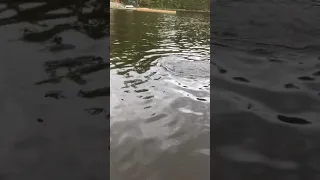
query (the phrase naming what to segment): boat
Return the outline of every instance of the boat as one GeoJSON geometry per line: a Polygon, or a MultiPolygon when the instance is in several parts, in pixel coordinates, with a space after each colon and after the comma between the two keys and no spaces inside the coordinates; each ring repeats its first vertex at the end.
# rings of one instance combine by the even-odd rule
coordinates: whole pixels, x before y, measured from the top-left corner
{"type": "Polygon", "coordinates": [[[136,8],[132,5],[127,5],[126,4],[125,9],[132,10],[136,10],[136,8]]]}

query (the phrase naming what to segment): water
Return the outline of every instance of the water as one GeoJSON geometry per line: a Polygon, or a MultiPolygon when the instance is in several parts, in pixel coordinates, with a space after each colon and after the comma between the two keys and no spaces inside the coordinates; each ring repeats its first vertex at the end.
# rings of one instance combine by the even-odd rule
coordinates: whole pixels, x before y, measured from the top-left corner
{"type": "Polygon", "coordinates": [[[108,47],[109,21],[104,17],[108,16],[107,11],[92,10],[92,6],[87,3],[84,14],[75,15],[72,9],[74,5],[69,2],[52,1],[48,2],[26,3],[19,1],[19,3],[0,3],[0,44],[1,48],[0,59],[0,81],[1,85],[0,92],[0,147],[0,179],[33,179],[37,180],[78,179],[108,179],[109,173],[108,142],[106,138],[109,134],[108,116],[109,112],[108,104],[109,100],[108,83],[109,74],[108,65],[109,56],[105,49],[108,47]]]}
{"type": "Polygon", "coordinates": [[[215,25],[211,30],[211,49],[212,53],[211,74],[211,166],[212,170],[211,175],[213,179],[231,179],[248,180],[259,179],[263,180],[278,179],[308,179],[312,180],[320,178],[319,143],[320,128],[319,124],[320,100],[320,81],[319,77],[320,59],[319,49],[320,45],[320,16],[319,2],[307,0],[297,1],[233,1],[217,2],[213,5],[214,9],[211,13],[211,23],[215,25]]]}
{"type": "Polygon", "coordinates": [[[67,1],[55,2],[0,4],[0,41],[1,49],[0,80],[1,84],[0,123],[0,142],[1,148],[0,179],[108,179],[108,146],[107,145],[109,114],[108,102],[111,101],[111,178],[116,180],[129,179],[169,179],[209,179],[209,168],[213,179],[265,180],[276,179],[295,179],[312,180],[320,178],[319,129],[320,88],[319,81],[320,17],[319,2],[307,0],[285,1],[258,0],[252,1],[228,1],[214,3],[211,19],[211,49],[209,43],[209,16],[202,14],[182,14],[172,15],[118,11],[111,12],[111,98],[108,89],[109,70],[107,49],[109,38],[107,12],[93,13],[94,9],[89,2],[84,10],[86,15],[73,13],[74,5],[67,1]],[[207,70],[204,65],[209,58],[209,50],[211,50],[211,83],[207,78],[207,70]],[[17,14],[17,5],[25,11],[17,14]],[[211,142],[211,154],[209,150],[209,138],[211,142]],[[199,64],[193,68],[188,64],[199,64]],[[209,156],[212,160],[209,166],[209,156]]]}
{"type": "Polygon", "coordinates": [[[183,13],[175,15],[115,10],[110,13],[111,36],[110,47],[111,77],[110,81],[111,85],[111,151],[110,155],[111,171],[111,179],[118,180],[130,179],[135,180],[147,179],[154,180],[171,180],[184,179],[188,180],[201,179],[209,179],[210,163],[210,88],[209,71],[210,49],[210,23],[209,14],[191,13],[183,13]]]}

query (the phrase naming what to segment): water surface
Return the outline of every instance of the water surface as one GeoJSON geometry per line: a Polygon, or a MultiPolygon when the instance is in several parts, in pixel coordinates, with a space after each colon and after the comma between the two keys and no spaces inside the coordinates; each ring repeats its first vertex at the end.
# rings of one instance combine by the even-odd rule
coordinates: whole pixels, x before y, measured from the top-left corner
{"type": "Polygon", "coordinates": [[[109,82],[105,79],[109,79],[108,46],[109,25],[108,12],[103,4],[74,4],[69,1],[39,1],[35,3],[16,3],[9,1],[5,3],[0,3],[0,44],[1,48],[0,59],[0,145],[0,179],[32,179],[36,180],[79,179],[107,179],[109,175],[108,141],[109,129],[108,119],[109,109],[108,105],[109,99],[109,82]],[[77,6],[82,7],[83,12],[77,6]]]}
{"type": "Polygon", "coordinates": [[[211,170],[212,178],[221,180],[228,179],[250,180],[259,179],[263,180],[278,179],[308,179],[312,180],[319,179],[320,162],[319,143],[320,82],[319,75],[320,19],[319,2],[307,0],[297,1],[264,1],[260,0],[250,1],[236,1],[231,0],[215,2],[211,14],[211,22],[214,28],[211,29],[211,85],[211,151],[211,170]]]}
{"type": "Polygon", "coordinates": [[[210,112],[209,108],[210,100],[209,61],[210,54],[209,39],[210,30],[209,14],[199,14],[183,13],[175,15],[115,10],[110,13],[111,34],[110,47],[111,77],[110,81],[111,85],[111,179],[118,180],[130,179],[135,180],[147,179],[154,180],[171,180],[184,179],[188,180],[201,179],[209,179],[210,158],[210,112]],[[207,71],[199,72],[203,68],[207,71]]]}

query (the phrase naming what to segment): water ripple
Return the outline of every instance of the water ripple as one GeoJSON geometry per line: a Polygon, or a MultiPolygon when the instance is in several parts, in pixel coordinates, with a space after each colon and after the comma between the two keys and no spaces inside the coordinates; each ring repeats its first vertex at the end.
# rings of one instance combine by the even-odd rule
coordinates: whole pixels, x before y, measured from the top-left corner
{"type": "Polygon", "coordinates": [[[209,14],[196,14],[191,16],[159,14],[135,12],[115,11],[111,13],[111,88],[111,159],[112,167],[111,176],[117,179],[146,179],[150,178],[161,179],[193,179],[195,175],[191,172],[197,172],[204,179],[208,179],[209,169],[209,155],[207,151],[209,147],[210,109],[209,111],[210,97],[209,63],[210,59],[209,14]],[[203,165],[195,168],[193,161],[203,165]],[[190,173],[186,174],[184,169],[189,169],[190,173]]]}
{"type": "Polygon", "coordinates": [[[319,137],[319,114],[320,110],[319,83],[318,73],[319,69],[319,55],[320,43],[319,9],[316,2],[311,0],[295,1],[249,1],[234,1],[230,0],[215,2],[215,11],[211,11],[211,20],[214,27],[211,31],[211,51],[214,58],[211,62],[211,105],[212,118],[211,125],[212,141],[211,147],[215,149],[211,155],[214,159],[212,173],[214,179],[308,179],[318,179],[318,173],[317,164],[308,165],[310,160],[318,157],[319,137]],[[238,12],[242,12],[240,17],[238,12]]]}

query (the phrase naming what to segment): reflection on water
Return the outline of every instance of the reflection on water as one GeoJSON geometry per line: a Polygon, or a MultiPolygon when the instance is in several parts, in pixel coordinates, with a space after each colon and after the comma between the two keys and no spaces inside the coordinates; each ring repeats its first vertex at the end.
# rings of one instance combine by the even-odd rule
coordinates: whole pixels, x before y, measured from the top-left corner
{"type": "Polygon", "coordinates": [[[108,125],[109,111],[108,104],[110,92],[108,81],[110,64],[107,50],[108,46],[109,25],[107,1],[79,1],[79,3],[72,3],[72,1],[38,1],[33,3],[11,2],[0,3],[1,63],[1,75],[0,80],[2,87],[0,91],[1,101],[0,117],[1,121],[1,161],[0,179],[46,179],[50,180],[61,179],[105,179],[109,177],[108,168],[109,161],[108,154],[108,144],[105,138],[108,137],[109,129],[108,125]]]}
{"type": "Polygon", "coordinates": [[[111,179],[121,180],[128,179],[135,180],[148,179],[159,180],[165,179],[170,180],[185,179],[189,180],[200,179],[209,179],[210,160],[209,144],[210,127],[209,94],[210,90],[209,71],[209,27],[209,14],[181,14],[173,15],[128,11],[115,10],[110,12],[111,36],[111,49],[110,53],[111,59],[111,163],[111,179]]]}
{"type": "Polygon", "coordinates": [[[212,41],[211,48],[214,59],[211,64],[211,79],[212,83],[211,92],[211,105],[212,161],[212,175],[214,179],[234,179],[249,180],[260,179],[264,180],[277,179],[319,179],[319,123],[320,101],[319,70],[320,66],[319,56],[320,28],[319,24],[320,10],[315,1],[308,0],[296,1],[288,1],[227,1],[215,3],[211,18],[214,27],[211,32],[212,41]]]}

